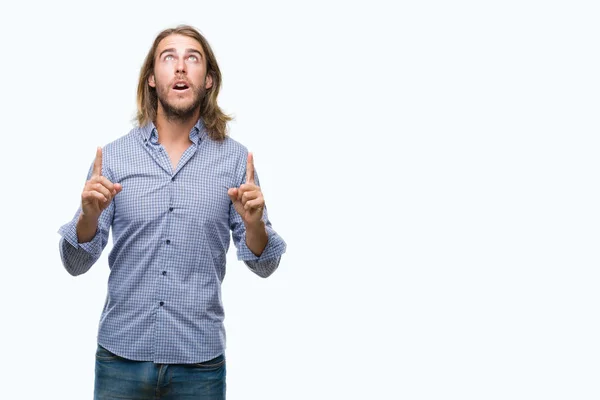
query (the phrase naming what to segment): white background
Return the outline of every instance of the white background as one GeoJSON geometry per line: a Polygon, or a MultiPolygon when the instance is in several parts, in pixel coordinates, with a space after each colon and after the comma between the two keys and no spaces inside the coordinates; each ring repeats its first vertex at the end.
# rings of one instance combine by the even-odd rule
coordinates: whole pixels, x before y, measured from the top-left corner
{"type": "Polygon", "coordinates": [[[150,1],[101,3],[23,2],[0,6],[1,143],[2,195],[0,377],[3,399],[91,399],[97,326],[106,291],[108,245],[98,263],[86,274],[73,279],[61,266],[57,229],[73,217],[96,146],[111,142],[132,129],[138,73],[145,55],[158,31],[185,22],[198,28],[210,41],[223,73],[221,108],[235,116],[230,135],[253,151],[273,226],[287,242],[288,250],[275,274],[265,280],[254,275],[229,251],[227,273],[223,286],[226,319],[229,399],[599,399],[600,393],[599,255],[600,224],[598,179],[600,74],[598,10],[592,1],[519,1],[319,2],[259,2],[150,1]]]}

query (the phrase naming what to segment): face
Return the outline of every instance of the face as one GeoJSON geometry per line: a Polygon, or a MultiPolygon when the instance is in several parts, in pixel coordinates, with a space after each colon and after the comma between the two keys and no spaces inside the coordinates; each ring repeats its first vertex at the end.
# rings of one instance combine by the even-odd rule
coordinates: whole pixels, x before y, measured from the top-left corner
{"type": "Polygon", "coordinates": [[[212,78],[206,74],[207,64],[204,51],[199,42],[192,38],[181,35],[170,35],[159,42],[155,55],[155,61],[154,74],[149,77],[148,82],[150,86],[155,88],[158,96],[158,114],[164,113],[167,118],[182,119],[187,119],[195,116],[207,90],[212,86],[212,78]]]}

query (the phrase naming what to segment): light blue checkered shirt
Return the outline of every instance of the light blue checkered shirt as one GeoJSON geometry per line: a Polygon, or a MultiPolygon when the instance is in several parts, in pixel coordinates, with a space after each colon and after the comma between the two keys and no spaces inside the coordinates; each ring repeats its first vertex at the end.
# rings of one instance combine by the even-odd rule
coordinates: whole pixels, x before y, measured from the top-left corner
{"type": "MultiPolygon", "coordinates": [[[[106,301],[99,324],[98,343],[115,354],[133,360],[161,363],[199,363],[225,353],[224,313],[221,296],[221,285],[226,271],[226,255],[230,242],[230,232],[237,250],[237,256],[258,276],[267,277],[278,267],[281,255],[286,251],[286,243],[273,229],[264,209],[264,219],[268,235],[268,244],[259,258],[246,247],[244,223],[229,199],[227,190],[245,183],[247,148],[228,137],[222,142],[211,140],[200,119],[189,135],[192,144],[183,154],[174,172],[167,153],[159,143],[156,129],[153,124],[133,129],[126,135],[106,145],[103,149],[102,175],[124,187],[100,217],[97,233],[89,243],[77,243],[76,224],[81,208],[76,212],[72,220],[58,229],[61,236],[59,244],[61,258],[66,271],[75,276],[85,273],[99,258],[108,241],[109,229],[112,228],[113,247],[108,256],[110,271],[106,301]]],[[[259,185],[258,176],[255,172],[255,182],[259,185]]],[[[91,178],[92,164],[87,179],[91,178]]]]}

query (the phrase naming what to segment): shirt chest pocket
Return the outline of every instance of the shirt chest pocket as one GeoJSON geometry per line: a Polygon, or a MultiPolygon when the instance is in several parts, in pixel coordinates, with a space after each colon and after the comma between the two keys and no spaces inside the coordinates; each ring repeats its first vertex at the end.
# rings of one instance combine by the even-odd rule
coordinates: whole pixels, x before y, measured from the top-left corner
{"type": "Polygon", "coordinates": [[[228,189],[226,185],[215,182],[202,183],[204,184],[190,185],[184,188],[180,203],[183,207],[182,211],[184,212],[197,223],[205,224],[208,223],[228,223],[230,199],[227,193],[228,189]]]}
{"type": "Polygon", "coordinates": [[[167,178],[141,174],[122,179],[123,190],[115,197],[115,223],[121,223],[125,225],[143,225],[155,222],[167,213],[172,206],[170,190],[169,186],[172,182],[167,178]]]}

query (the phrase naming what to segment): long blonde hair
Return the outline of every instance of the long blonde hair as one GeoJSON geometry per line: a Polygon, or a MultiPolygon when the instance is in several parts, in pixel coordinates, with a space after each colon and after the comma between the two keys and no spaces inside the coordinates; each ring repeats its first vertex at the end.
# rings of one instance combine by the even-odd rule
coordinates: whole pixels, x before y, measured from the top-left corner
{"type": "Polygon", "coordinates": [[[222,141],[227,135],[227,124],[232,118],[224,113],[217,104],[217,100],[222,80],[220,70],[213,52],[207,40],[194,28],[188,25],[180,25],[174,28],[166,29],[159,33],[147,55],[140,73],[137,94],[137,114],[136,118],[139,126],[143,126],[156,119],[158,103],[157,90],[148,84],[148,79],[154,72],[155,52],[161,40],[171,35],[176,34],[187,36],[199,42],[205,52],[207,63],[207,75],[212,76],[212,87],[208,89],[200,107],[200,116],[209,135],[213,140],[222,141]]]}

